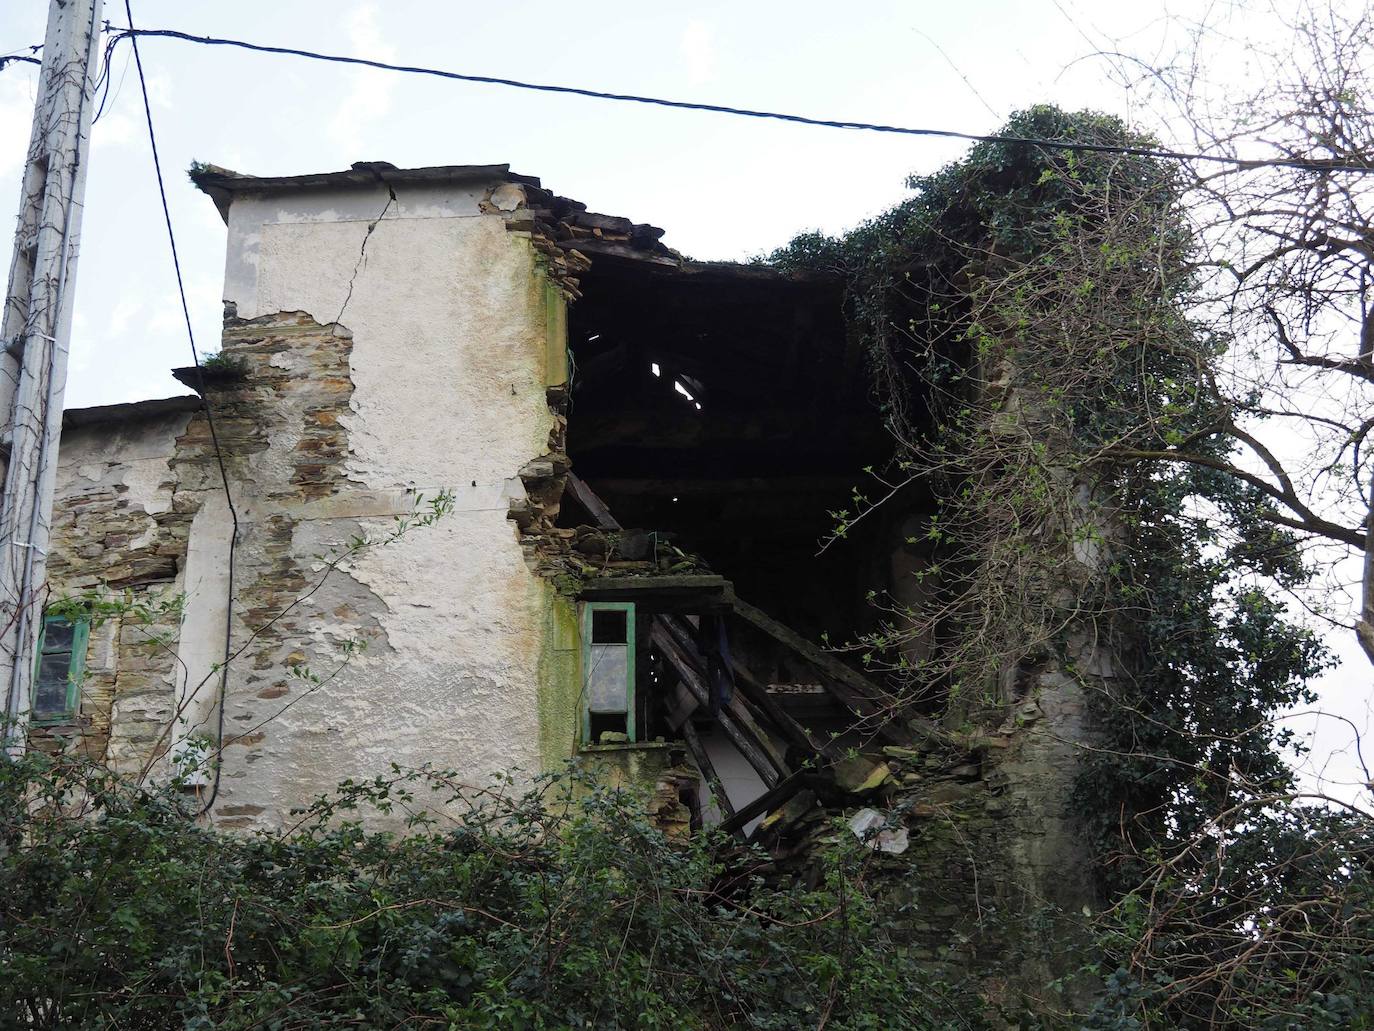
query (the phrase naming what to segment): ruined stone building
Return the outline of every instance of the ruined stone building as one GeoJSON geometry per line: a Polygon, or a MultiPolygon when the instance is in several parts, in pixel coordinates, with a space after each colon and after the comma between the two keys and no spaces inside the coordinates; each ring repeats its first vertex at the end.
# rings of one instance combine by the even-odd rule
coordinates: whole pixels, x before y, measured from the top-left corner
{"type": "Polygon", "coordinates": [[[499,165],[402,169],[379,163],[323,174],[260,179],[206,166],[193,176],[228,224],[223,351],[202,370],[176,370],[189,395],[66,413],[50,569],[51,596],[87,606],[49,617],[29,738],[37,747],[80,749],[126,771],[183,776],[217,828],[273,828],[340,780],[429,764],[481,784],[500,774],[524,778],[581,754],[612,777],[650,788],[657,818],[672,831],[724,819],[729,830],[765,835],[780,856],[825,823],[823,810],[883,809],[892,788],[921,786],[920,802],[887,829],[885,861],[920,862],[942,918],[979,921],[1011,891],[1039,892],[1076,908],[1087,895],[1064,808],[1083,703],[1070,685],[1049,680],[1014,732],[969,738],[901,717],[880,684],[820,642],[846,638],[875,619],[868,592],[909,593],[922,556],[909,544],[912,504],[880,514],[818,557],[816,549],[864,468],[892,451],[842,312],[842,282],[823,275],[686,260],[661,242],[662,230],[590,211],[499,165]],[[122,602],[111,618],[90,607],[100,597],[122,602]]]}

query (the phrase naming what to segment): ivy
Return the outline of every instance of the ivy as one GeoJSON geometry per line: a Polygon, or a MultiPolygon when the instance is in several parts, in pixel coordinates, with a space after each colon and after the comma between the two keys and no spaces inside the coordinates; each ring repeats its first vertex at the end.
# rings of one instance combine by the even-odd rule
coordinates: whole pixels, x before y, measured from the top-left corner
{"type": "MultiPolygon", "coordinates": [[[[897,486],[928,493],[929,603],[887,610],[883,627],[860,642],[913,698],[950,722],[1004,720],[1008,699],[996,687],[1023,663],[1054,662],[1084,683],[1098,734],[1087,750],[1073,804],[1098,850],[1101,887],[1112,902],[1095,965],[1107,988],[1092,1027],[1367,1027],[1369,921],[1340,922],[1369,901],[1366,825],[1302,805],[1286,754],[1297,746],[1277,716],[1312,697],[1307,685],[1330,658],[1280,597],[1310,584],[1313,573],[1267,495],[1233,474],[1234,411],[1214,382],[1231,340],[1189,315],[1196,290],[1195,249],[1177,169],[1147,158],[982,143],[936,174],[911,179],[912,197],[845,237],[802,236],[772,257],[783,266],[829,269],[846,277],[849,324],[868,352],[874,396],[893,434],[897,486]],[[1307,905],[1323,945],[1284,946],[1286,933],[1264,928],[1307,905]],[[1087,640],[1106,649],[1115,668],[1110,678],[1077,667],[1087,640]],[[932,642],[930,660],[907,665],[894,653],[917,636],[932,642]],[[1137,457],[1186,446],[1195,462],[1180,464],[1137,457]]],[[[1130,146],[1152,144],[1110,116],[1037,107],[1013,116],[1003,134],[1130,146]]],[[[869,513],[846,512],[842,530],[869,513]]]]}

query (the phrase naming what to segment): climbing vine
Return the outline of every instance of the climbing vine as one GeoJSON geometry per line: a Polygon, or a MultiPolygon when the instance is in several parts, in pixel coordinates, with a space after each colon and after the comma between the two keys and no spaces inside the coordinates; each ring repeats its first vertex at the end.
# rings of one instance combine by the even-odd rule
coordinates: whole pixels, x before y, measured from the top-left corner
{"type": "MultiPolygon", "coordinates": [[[[875,397],[895,441],[892,461],[836,515],[836,538],[894,504],[923,512],[921,602],[876,596],[883,623],[853,647],[947,723],[1002,721],[1048,664],[1077,678],[1086,691],[1098,736],[1086,749],[1074,805],[1097,847],[1102,890],[1114,901],[1103,963],[1122,963],[1119,984],[1142,993],[1120,1009],[1121,1026],[1187,1026],[1203,1012],[1213,1026],[1262,1027],[1254,1013],[1295,1012],[1332,989],[1273,950],[1247,968],[1245,945],[1265,912],[1290,903],[1295,883],[1344,901],[1358,875],[1331,857],[1368,853],[1351,839],[1263,873],[1217,860],[1240,841],[1256,856],[1337,826],[1318,810],[1298,806],[1280,713],[1311,696],[1305,684],[1328,662],[1324,650],[1282,598],[1311,580],[1299,543],[1262,489],[1230,473],[1239,414],[1217,379],[1230,340],[1194,315],[1195,251],[1182,180],[1172,167],[1137,156],[1051,152],[1030,146],[986,144],[932,176],[911,179],[912,198],[843,238],[803,236],[772,258],[782,265],[828,268],[847,278],[850,325],[867,347],[875,397]],[[1176,906],[1167,936],[1177,951],[1140,946],[1168,923],[1139,919],[1141,902],[1167,883],[1176,906]],[[1248,1012],[1205,1007],[1228,963],[1246,968],[1248,1012]],[[1174,465],[1136,457],[1182,447],[1197,460],[1174,465]],[[1244,902],[1208,906],[1188,897],[1203,880],[1216,895],[1244,902]]],[[[1004,134],[1120,145],[1149,144],[1112,117],[1039,107],[1013,117],[1004,134]]],[[[1358,935],[1341,935],[1326,970],[1346,970],[1358,935]]]]}

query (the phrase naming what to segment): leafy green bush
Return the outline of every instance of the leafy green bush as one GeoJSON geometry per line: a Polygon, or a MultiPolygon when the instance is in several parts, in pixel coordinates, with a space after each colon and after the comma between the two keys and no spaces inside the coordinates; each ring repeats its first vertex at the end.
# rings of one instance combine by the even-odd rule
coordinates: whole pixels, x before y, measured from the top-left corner
{"type": "Polygon", "coordinates": [[[201,1028],[435,1027],[762,1028],[828,1027],[861,1029],[971,1027],[970,1018],[940,1020],[950,1005],[907,958],[862,882],[870,854],[852,841],[824,857],[817,885],[775,884],[762,877],[764,858],[709,835],[669,841],[648,823],[640,798],[591,785],[574,767],[518,793],[509,783],[475,791],[433,771],[401,771],[363,783],[348,782],[307,809],[288,833],[235,835],[196,826],[175,791],[132,786],[94,767],[32,755],[0,766],[0,1012],[20,1027],[201,1028]],[[367,831],[362,816],[388,813],[406,833],[367,831]],[[439,809],[463,812],[462,820],[440,823],[439,809]]]}

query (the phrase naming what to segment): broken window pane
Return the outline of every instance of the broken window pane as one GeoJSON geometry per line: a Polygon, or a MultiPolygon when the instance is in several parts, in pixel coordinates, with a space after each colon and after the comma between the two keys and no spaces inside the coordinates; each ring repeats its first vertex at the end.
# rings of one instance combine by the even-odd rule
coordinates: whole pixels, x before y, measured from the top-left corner
{"type": "Polygon", "coordinates": [[[38,675],[34,691],[34,716],[41,718],[65,714],[68,710],[67,704],[71,658],[71,651],[47,653],[46,649],[40,660],[38,675]]]}
{"type": "Polygon", "coordinates": [[[598,609],[592,611],[592,644],[623,644],[627,642],[628,623],[627,612],[622,609],[598,609]]]}

